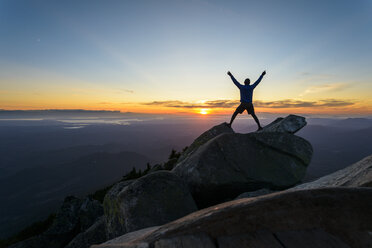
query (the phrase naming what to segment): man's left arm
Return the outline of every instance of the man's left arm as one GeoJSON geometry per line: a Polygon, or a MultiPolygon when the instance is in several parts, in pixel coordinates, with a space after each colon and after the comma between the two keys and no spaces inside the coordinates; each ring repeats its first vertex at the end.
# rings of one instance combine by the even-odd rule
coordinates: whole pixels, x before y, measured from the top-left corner
{"type": "Polygon", "coordinates": [[[264,71],[264,73],[263,71],[261,75],[256,82],[252,85],[254,89],[259,83],[260,83],[263,77],[266,73],[266,71],[264,71]]]}

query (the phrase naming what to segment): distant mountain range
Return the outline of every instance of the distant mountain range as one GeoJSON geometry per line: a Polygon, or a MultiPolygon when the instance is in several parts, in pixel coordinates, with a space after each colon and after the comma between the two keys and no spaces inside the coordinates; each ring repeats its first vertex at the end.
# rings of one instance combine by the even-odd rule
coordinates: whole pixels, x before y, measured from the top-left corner
{"type": "Polygon", "coordinates": [[[313,125],[309,125],[297,134],[307,139],[308,139],[314,147],[314,154],[310,165],[307,171],[306,182],[331,173],[347,166],[372,153],[372,126],[368,127],[369,128],[356,129],[327,126],[313,125]]]}

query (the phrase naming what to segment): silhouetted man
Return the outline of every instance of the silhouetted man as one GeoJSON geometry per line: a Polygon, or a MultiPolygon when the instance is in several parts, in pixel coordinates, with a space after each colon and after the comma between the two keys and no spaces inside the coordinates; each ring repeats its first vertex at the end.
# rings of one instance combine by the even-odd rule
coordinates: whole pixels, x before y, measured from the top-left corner
{"type": "Polygon", "coordinates": [[[230,128],[232,124],[238,113],[241,114],[246,110],[247,110],[248,114],[252,115],[258,126],[258,130],[257,131],[262,129],[262,128],[258,119],[256,115],[255,114],[254,107],[252,103],[252,101],[253,91],[258,84],[259,84],[263,77],[266,73],[266,71],[263,72],[256,82],[252,85],[250,85],[250,79],[248,78],[244,81],[244,85],[241,85],[234,77],[231,73],[230,70],[227,74],[230,76],[235,85],[239,88],[240,92],[240,100],[241,104],[237,107],[231,118],[231,120],[229,124],[230,128]]]}

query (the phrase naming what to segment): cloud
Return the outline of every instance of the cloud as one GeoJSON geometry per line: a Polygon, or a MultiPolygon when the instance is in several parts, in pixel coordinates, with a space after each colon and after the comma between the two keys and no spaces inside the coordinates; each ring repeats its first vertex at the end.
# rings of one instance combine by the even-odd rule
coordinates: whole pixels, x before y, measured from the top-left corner
{"type": "MultiPolygon", "coordinates": [[[[258,107],[267,108],[304,108],[327,107],[339,107],[350,106],[356,103],[350,100],[327,99],[315,101],[309,101],[286,99],[288,100],[268,101],[254,101],[254,106],[258,107]]],[[[170,100],[166,101],[157,101],[142,103],[143,105],[160,106],[172,108],[230,108],[238,106],[240,102],[237,100],[221,100],[205,101],[201,103],[186,102],[182,101],[174,100],[170,100]]]]}
{"type": "Polygon", "coordinates": [[[230,108],[239,104],[239,100],[222,100],[204,101],[200,103],[196,103],[180,101],[176,100],[170,100],[168,101],[156,101],[144,103],[141,104],[146,105],[153,105],[166,107],[177,108],[230,108]]]}
{"type": "Polygon", "coordinates": [[[319,107],[337,107],[350,106],[355,104],[355,102],[347,100],[328,99],[315,101],[292,100],[291,100],[289,98],[288,100],[270,101],[265,102],[263,101],[255,101],[254,104],[256,107],[273,108],[307,108],[314,107],[312,108],[319,107]]]}
{"type": "Polygon", "coordinates": [[[133,90],[125,89],[118,89],[116,93],[121,94],[124,92],[127,93],[131,93],[131,94],[135,92],[133,90]]]}
{"type": "Polygon", "coordinates": [[[335,83],[333,84],[324,84],[320,85],[312,86],[308,88],[301,94],[299,95],[302,96],[308,94],[318,93],[325,92],[333,92],[342,90],[348,87],[349,87],[349,85],[344,83],[335,83]]]}
{"type": "Polygon", "coordinates": [[[134,93],[134,91],[133,90],[123,89],[122,91],[129,93],[134,93]]]}

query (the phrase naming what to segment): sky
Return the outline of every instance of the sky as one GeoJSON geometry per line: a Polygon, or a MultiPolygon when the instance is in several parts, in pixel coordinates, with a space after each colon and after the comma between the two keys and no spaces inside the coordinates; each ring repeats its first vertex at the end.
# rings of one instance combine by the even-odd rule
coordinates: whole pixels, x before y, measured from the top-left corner
{"type": "Polygon", "coordinates": [[[350,114],[372,115],[372,0],[321,0],[307,1],[299,0],[215,1],[192,0],[152,1],[108,1],[0,0],[0,109],[10,110],[21,109],[64,109],[119,110],[123,112],[200,114],[219,114],[230,113],[239,103],[239,91],[226,74],[229,70],[242,84],[247,77],[255,81],[265,69],[267,74],[254,92],[254,105],[257,112],[288,113],[350,114]]]}

